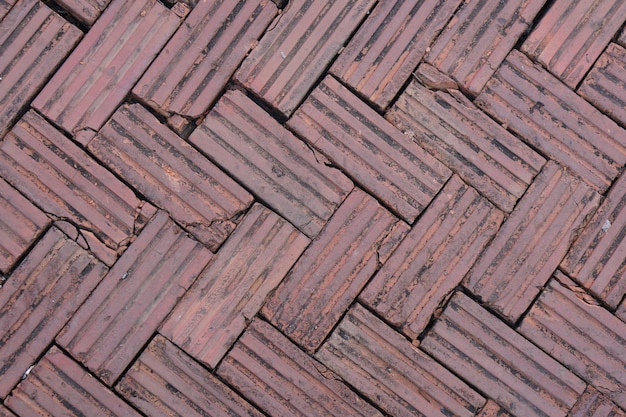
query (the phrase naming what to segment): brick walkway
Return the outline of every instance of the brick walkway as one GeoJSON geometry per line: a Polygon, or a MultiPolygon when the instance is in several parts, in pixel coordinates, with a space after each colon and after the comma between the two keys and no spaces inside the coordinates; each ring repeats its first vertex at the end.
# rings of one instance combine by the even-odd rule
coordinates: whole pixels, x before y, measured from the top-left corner
{"type": "Polygon", "coordinates": [[[356,416],[626,416],[626,3],[622,0],[241,0],[0,0],[0,416],[356,416]]]}

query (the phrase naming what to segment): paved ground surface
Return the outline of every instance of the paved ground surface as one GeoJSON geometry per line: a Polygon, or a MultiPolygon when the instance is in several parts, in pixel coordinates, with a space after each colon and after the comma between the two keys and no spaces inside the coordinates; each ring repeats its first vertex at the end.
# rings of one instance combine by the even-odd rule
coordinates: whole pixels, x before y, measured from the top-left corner
{"type": "Polygon", "coordinates": [[[625,416],[626,407],[626,3],[622,0],[318,0],[314,1],[156,0],[0,0],[0,416],[167,416],[180,415],[313,416],[625,416]]]}

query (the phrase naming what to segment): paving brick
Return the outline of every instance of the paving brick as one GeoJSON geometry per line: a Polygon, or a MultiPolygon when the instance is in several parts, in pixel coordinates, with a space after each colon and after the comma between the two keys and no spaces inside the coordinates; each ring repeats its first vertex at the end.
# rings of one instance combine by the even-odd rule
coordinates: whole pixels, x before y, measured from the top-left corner
{"type": "Polygon", "coordinates": [[[262,311],[263,315],[281,331],[309,352],[315,351],[327,336],[379,266],[384,262],[409,229],[407,225],[396,218],[381,206],[370,196],[356,188],[340,207],[317,238],[312,243],[266,303],[262,311]]]}
{"type": "MultiPolygon", "coordinates": [[[[17,0],[0,0],[0,20],[2,20],[11,9],[13,7],[17,0]]],[[[1,405],[0,407],[0,411],[2,409],[1,405]]]]}
{"type": "Polygon", "coordinates": [[[288,126],[328,157],[334,166],[338,166],[367,191],[377,197],[406,221],[412,223],[439,191],[451,174],[448,168],[399,131],[332,77],[328,76],[312,93],[289,121],[288,126]]]}
{"type": "Polygon", "coordinates": [[[176,135],[140,105],[135,104],[121,107],[88,145],[88,149],[111,170],[116,173],[154,204],[168,211],[173,218],[213,251],[217,250],[236,225],[237,216],[252,204],[253,198],[249,193],[186,142],[176,135]]]}
{"type": "Polygon", "coordinates": [[[426,415],[431,416],[472,416],[485,403],[485,399],[427,355],[415,348],[404,338],[362,307],[357,304],[348,313],[316,355],[318,359],[364,395],[372,400],[388,414],[396,416],[426,415]]]}
{"type": "Polygon", "coordinates": [[[530,310],[519,327],[519,331],[538,346],[562,363],[621,407],[626,407],[626,392],[623,388],[626,384],[626,324],[601,307],[587,301],[583,290],[558,271],[555,277],[530,310]]]}
{"type": "Polygon", "coordinates": [[[7,405],[20,415],[27,416],[37,415],[56,416],[100,416],[139,417],[139,414],[96,379],[92,377],[70,358],[57,348],[53,346],[12,393],[6,400],[7,405]]]}
{"type": "Polygon", "coordinates": [[[574,177],[554,162],[549,162],[530,187],[526,195],[521,199],[516,208],[503,225],[490,245],[482,254],[466,278],[464,284],[477,296],[507,319],[514,322],[523,314],[560,263],[578,232],[585,224],[586,219],[593,214],[599,203],[600,198],[590,187],[574,177]]]}
{"type": "Polygon", "coordinates": [[[171,416],[175,415],[192,417],[209,415],[217,417],[236,416],[262,417],[263,415],[213,375],[161,335],[157,335],[125,375],[115,389],[142,412],[150,416],[171,416]]]}
{"type": "Polygon", "coordinates": [[[510,1],[485,0],[481,1],[465,1],[432,46],[426,60],[456,80],[462,89],[475,96],[479,93],[521,36],[530,26],[546,0],[516,0],[510,1]]]}
{"type": "MultiPolygon", "coordinates": [[[[0,417],[17,417],[11,411],[0,403],[0,417]]],[[[1,19],[1,15],[0,17],[1,19]]]]}
{"type": "Polygon", "coordinates": [[[65,21],[39,0],[26,0],[18,3],[2,20],[2,9],[11,6],[4,2],[0,2],[0,47],[2,58],[0,64],[0,138],[4,135],[45,82],[83,35],[80,30],[65,21]]]}
{"type": "Polygon", "coordinates": [[[620,0],[556,0],[550,7],[539,23],[530,33],[522,46],[522,50],[541,63],[566,84],[572,88],[576,87],[626,20],[626,3],[620,0]]]}
{"type": "Polygon", "coordinates": [[[235,75],[235,79],[286,116],[291,115],[335,57],[341,48],[369,11],[373,4],[374,0],[321,0],[313,2],[296,0],[288,5],[245,60],[235,75]]]}
{"type": "Polygon", "coordinates": [[[414,80],[407,88],[387,115],[390,121],[459,175],[466,182],[471,185],[504,211],[510,212],[545,162],[543,158],[484,114],[459,92],[430,91],[414,80]]]}
{"type": "Polygon", "coordinates": [[[443,28],[461,2],[460,0],[413,0],[411,1],[389,1],[379,2],[341,53],[331,68],[332,73],[379,108],[384,110],[400,91],[435,38],[443,28]]]}
{"type": "Polygon", "coordinates": [[[601,394],[591,386],[588,386],[584,393],[570,412],[568,416],[575,417],[626,417],[626,412],[620,409],[605,396],[601,394]]]}
{"type": "Polygon", "coordinates": [[[360,299],[392,324],[398,327],[411,338],[416,338],[424,329],[435,311],[446,297],[462,280],[482,251],[498,230],[504,216],[472,188],[463,183],[456,175],[449,182],[421,217],[393,254],[362,293],[360,299]]]}
{"type": "Polygon", "coordinates": [[[88,248],[107,264],[112,265],[119,254],[153,214],[154,208],[138,199],[129,188],[122,183],[36,113],[30,110],[17,124],[0,144],[0,174],[17,189],[52,217],[67,234],[78,241],[83,247],[88,248]]]}
{"type": "Polygon", "coordinates": [[[135,1],[113,0],[91,29],[33,102],[33,106],[54,123],[73,135],[80,143],[85,144],[108,119],[152,61],[179,25],[180,18],[156,0],[139,0],[135,1]]]}
{"type": "Polygon", "coordinates": [[[462,293],[457,293],[450,301],[439,318],[419,346],[477,389],[487,393],[510,413],[517,416],[565,416],[585,389],[586,384],[566,368],[462,293]]]}
{"type": "Polygon", "coordinates": [[[47,216],[16,190],[0,178],[0,272],[8,273],[15,263],[25,252],[30,246],[49,225],[50,220],[47,216]]]}
{"type": "Polygon", "coordinates": [[[621,32],[621,33],[617,41],[621,46],[626,47],[626,28],[624,28],[621,32]]]}
{"type": "Polygon", "coordinates": [[[616,311],[616,316],[622,319],[622,321],[626,322],[626,298],[624,298],[616,311]]]}
{"type": "Polygon", "coordinates": [[[283,219],[263,206],[255,204],[221,249],[218,254],[179,303],[169,318],[164,324],[161,333],[193,357],[214,368],[244,329],[248,321],[258,312],[267,296],[282,280],[310,241],[283,219]]]}
{"type": "Polygon", "coordinates": [[[509,413],[494,401],[489,399],[485,405],[476,416],[479,417],[515,417],[509,413]]]}
{"type": "Polygon", "coordinates": [[[354,393],[332,372],[303,352],[279,332],[263,321],[255,319],[225,358],[218,370],[218,374],[270,416],[381,416],[379,412],[354,393]]]}
{"type": "Polygon", "coordinates": [[[352,182],[339,171],[317,160],[314,152],[241,92],[236,90],[227,92],[214,107],[200,127],[188,138],[213,161],[281,215],[310,237],[316,236],[336,209],[353,187],[352,182]]]}
{"type": "Polygon", "coordinates": [[[78,19],[86,24],[91,26],[109,4],[112,0],[57,0],[58,4],[78,19]]]}
{"type": "Polygon", "coordinates": [[[45,350],[70,317],[87,297],[107,271],[106,267],[55,228],[51,228],[15,270],[0,289],[0,349],[0,398],[4,398],[27,370],[45,350]]]}

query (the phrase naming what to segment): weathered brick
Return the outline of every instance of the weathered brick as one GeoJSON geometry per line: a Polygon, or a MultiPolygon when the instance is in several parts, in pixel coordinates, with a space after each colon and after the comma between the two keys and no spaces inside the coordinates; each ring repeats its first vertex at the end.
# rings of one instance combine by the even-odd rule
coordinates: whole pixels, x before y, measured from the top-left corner
{"type": "Polygon", "coordinates": [[[74,16],[88,25],[92,25],[100,15],[104,9],[108,6],[111,0],[56,0],[64,9],[69,11],[74,16]]]}
{"type": "Polygon", "coordinates": [[[494,401],[489,398],[485,406],[481,410],[475,417],[515,417],[509,413],[494,401]]]}
{"type": "Polygon", "coordinates": [[[569,414],[570,417],[626,417],[626,412],[620,409],[605,396],[599,393],[596,389],[591,386],[587,386],[587,388],[576,404],[571,410],[569,414]]]}
{"type": "MultiPolygon", "coordinates": [[[[2,20],[11,9],[17,1],[18,0],[0,0],[0,20],[2,20]]],[[[0,407],[0,411],[2,409],[1,405],[0,407]]]]}
{"type": "Polygon", "coordinates": [[[626,322],[626,298],[624,298],[616,311],[616,316],[622,319],[622,321],[626,322]]]}
{"type": "MultiPolygon", "coordinates": [[[[0,403],[0,417],[16,417],[10,410],[0,403]]],[[[2,6],[1,2],[0,4],[0,8],[2,6]]],[[[2,17],[0,13],[0,20],[1,18],[2,17]]],[[[1,12],[1,8],[0,10],[1,12]]]]}

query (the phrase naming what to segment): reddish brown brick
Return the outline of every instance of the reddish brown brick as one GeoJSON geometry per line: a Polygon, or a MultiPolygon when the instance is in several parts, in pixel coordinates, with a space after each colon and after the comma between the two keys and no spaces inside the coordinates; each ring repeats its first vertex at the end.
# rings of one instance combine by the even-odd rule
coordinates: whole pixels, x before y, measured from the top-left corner
{"type": "Polygon", "coordinates": [[[486,393],[510,413],[517,416],[565,416],[585,389],[586,384],[561,364],[510,328],[503,322],[462,293],[457,293],[450,301],[440,317],[421,343],[420,347],[472,385],[486,393]]]}
{"type": "Polygon", "coordinates": [[[568,415],[572,417],[626,417],[626,412],[620,409],[605,396],[601,394],[591,386],[588,386],[586,390],[572,409],[568,415]]]}
{"type": "Polygon", "coordinates": [[[47,348],[57,334],[106,273],[107,267],[70,240],[57,229],[53,227],[43,237],[7,280],[0,289],[0,375],[0,398],[4,398],[28,369],[47,348]]]}
{"type": "Polygon", "coordinates": [[[261,39],[258,45],[243,62],[241,67],[235,75],[235,79],[282,113],[287,116],[291,115],[332,61],[340,49],[360,23],[374,3],[374,0],[319,0],[314,2],[294,1],[289,4],[261,39]]]}
{"type": "Polygon", "coordinates": [[[400,327],[405,334],[415,339],[425,328],[434,312],[445,298],[461,281],[478,257],[480,253],[497,232],[504,216],[472,188],[463,183],[456,175],[450,181],[421,217],[409,234],[362,293],[359,298],[395,326],[400,327]]]}
{"type": "Polygon", "coordinates": [[[108,167],[153,203],[169,212],[171,217],[212,250],[216,251],[236,225],[236,217],[253,203],[252,196],[191,146],[162,124],[144,108],[136,104],[121,107],[88,145],[88,149],[108,167]]]}
{"type": "Polygon", "coordinates": [[[509,413],[494,401],[489,399],[485,405],[481,410],[476,416],[479,417],[515,417],[509,413]]]}
{"type": "Polygon", "coordinates": [[[331,69],[332,73],[374,104],[382,109],[386,108],[399,92],[433,41],[461,2],[460,0],[413,0],[411,1],[387,1],[379,2],[341,53],[331,69]]]}
{"type": "Polygon", "coordinates": [[[83,22],[89,25],[92,25],[100,15],[104,9],[108,6],[111,0],[56,0],[64,9],[69,11],[74,16],[83,22]]]}
{"type": "Polygon", "coordinates": [[[616,311],[616,316],[622,319],[622,321],[626,322],[626,298],[624,298],[616,311]]]}
{"type": "MultiPolygon", "coordinates": [[[[17,0],[0,0],[0,20],[2,20],[11,9],[13,7],[17,0]]],[[[2,408],[0,405],[0,410],[2,410],[2,408]]]]}
{"type": "Polygon", "coordinates": [[[317,160],[315,153],[277,122],[261,108],[239,91],[229,91],[221,98],[202,124],[190,137],[190,141],[203,151],[208,157],[271,207],[311,238],[317,235],[326,222],[353,187],[352,182],[339,171],[317,160]]]}
{"type": "Polygon", "coordinates": [[[451,174],[450,170],[418,145],[392,126],[383,118],[333,78],[328,76],[312,93],[289,121],[288,126],[328,157],[334,165],[340,167],[367,191],[376,196],[401,217],[411,223],[431,201],[451,174]]]}
{"type": "Polygon", "coordinates": [[[536,179],[504,224],[488,248],[483,253],[466,278],[465,285],[488,305],[512,322],[516,321],[525,311],[558,266],[580,228],[584,226],[586,218],[592,215],[599,203],[600,197],[589,187],[571,175],[554,162],[549,162],[536,179]]]}
{"type": "Polygon", "coordinates": [[[522,46],[522,50],[540,62],[561,80],[572,88],[576,87],[622,25],[626,19],[626,4],[621,0],[556,0],[550,7],[539,23],[531,32],[522,46]]]}
{"type": "MultiPolygon", "coordinates": [[[[11,411],[0,403],[0,417],[17,417],[11,411]]],[[[2,3],[0,3],[0,8],[2,5],[2,3]]],[[[0,20],[1,18],[1,13],[0,15],[0,20]]],[[[1,12],[1,8],[0,10],[1,12]]]]}
{"type": "Polygon", "coordinates": [[[218,374],[270,416],[300,416],[304,415],[335,416],[380,416],[381,414],[343,384],[335,374],[307,355],[280,333],[263,321],[255,319],[225,358],[218,370],[218,374]]]}

